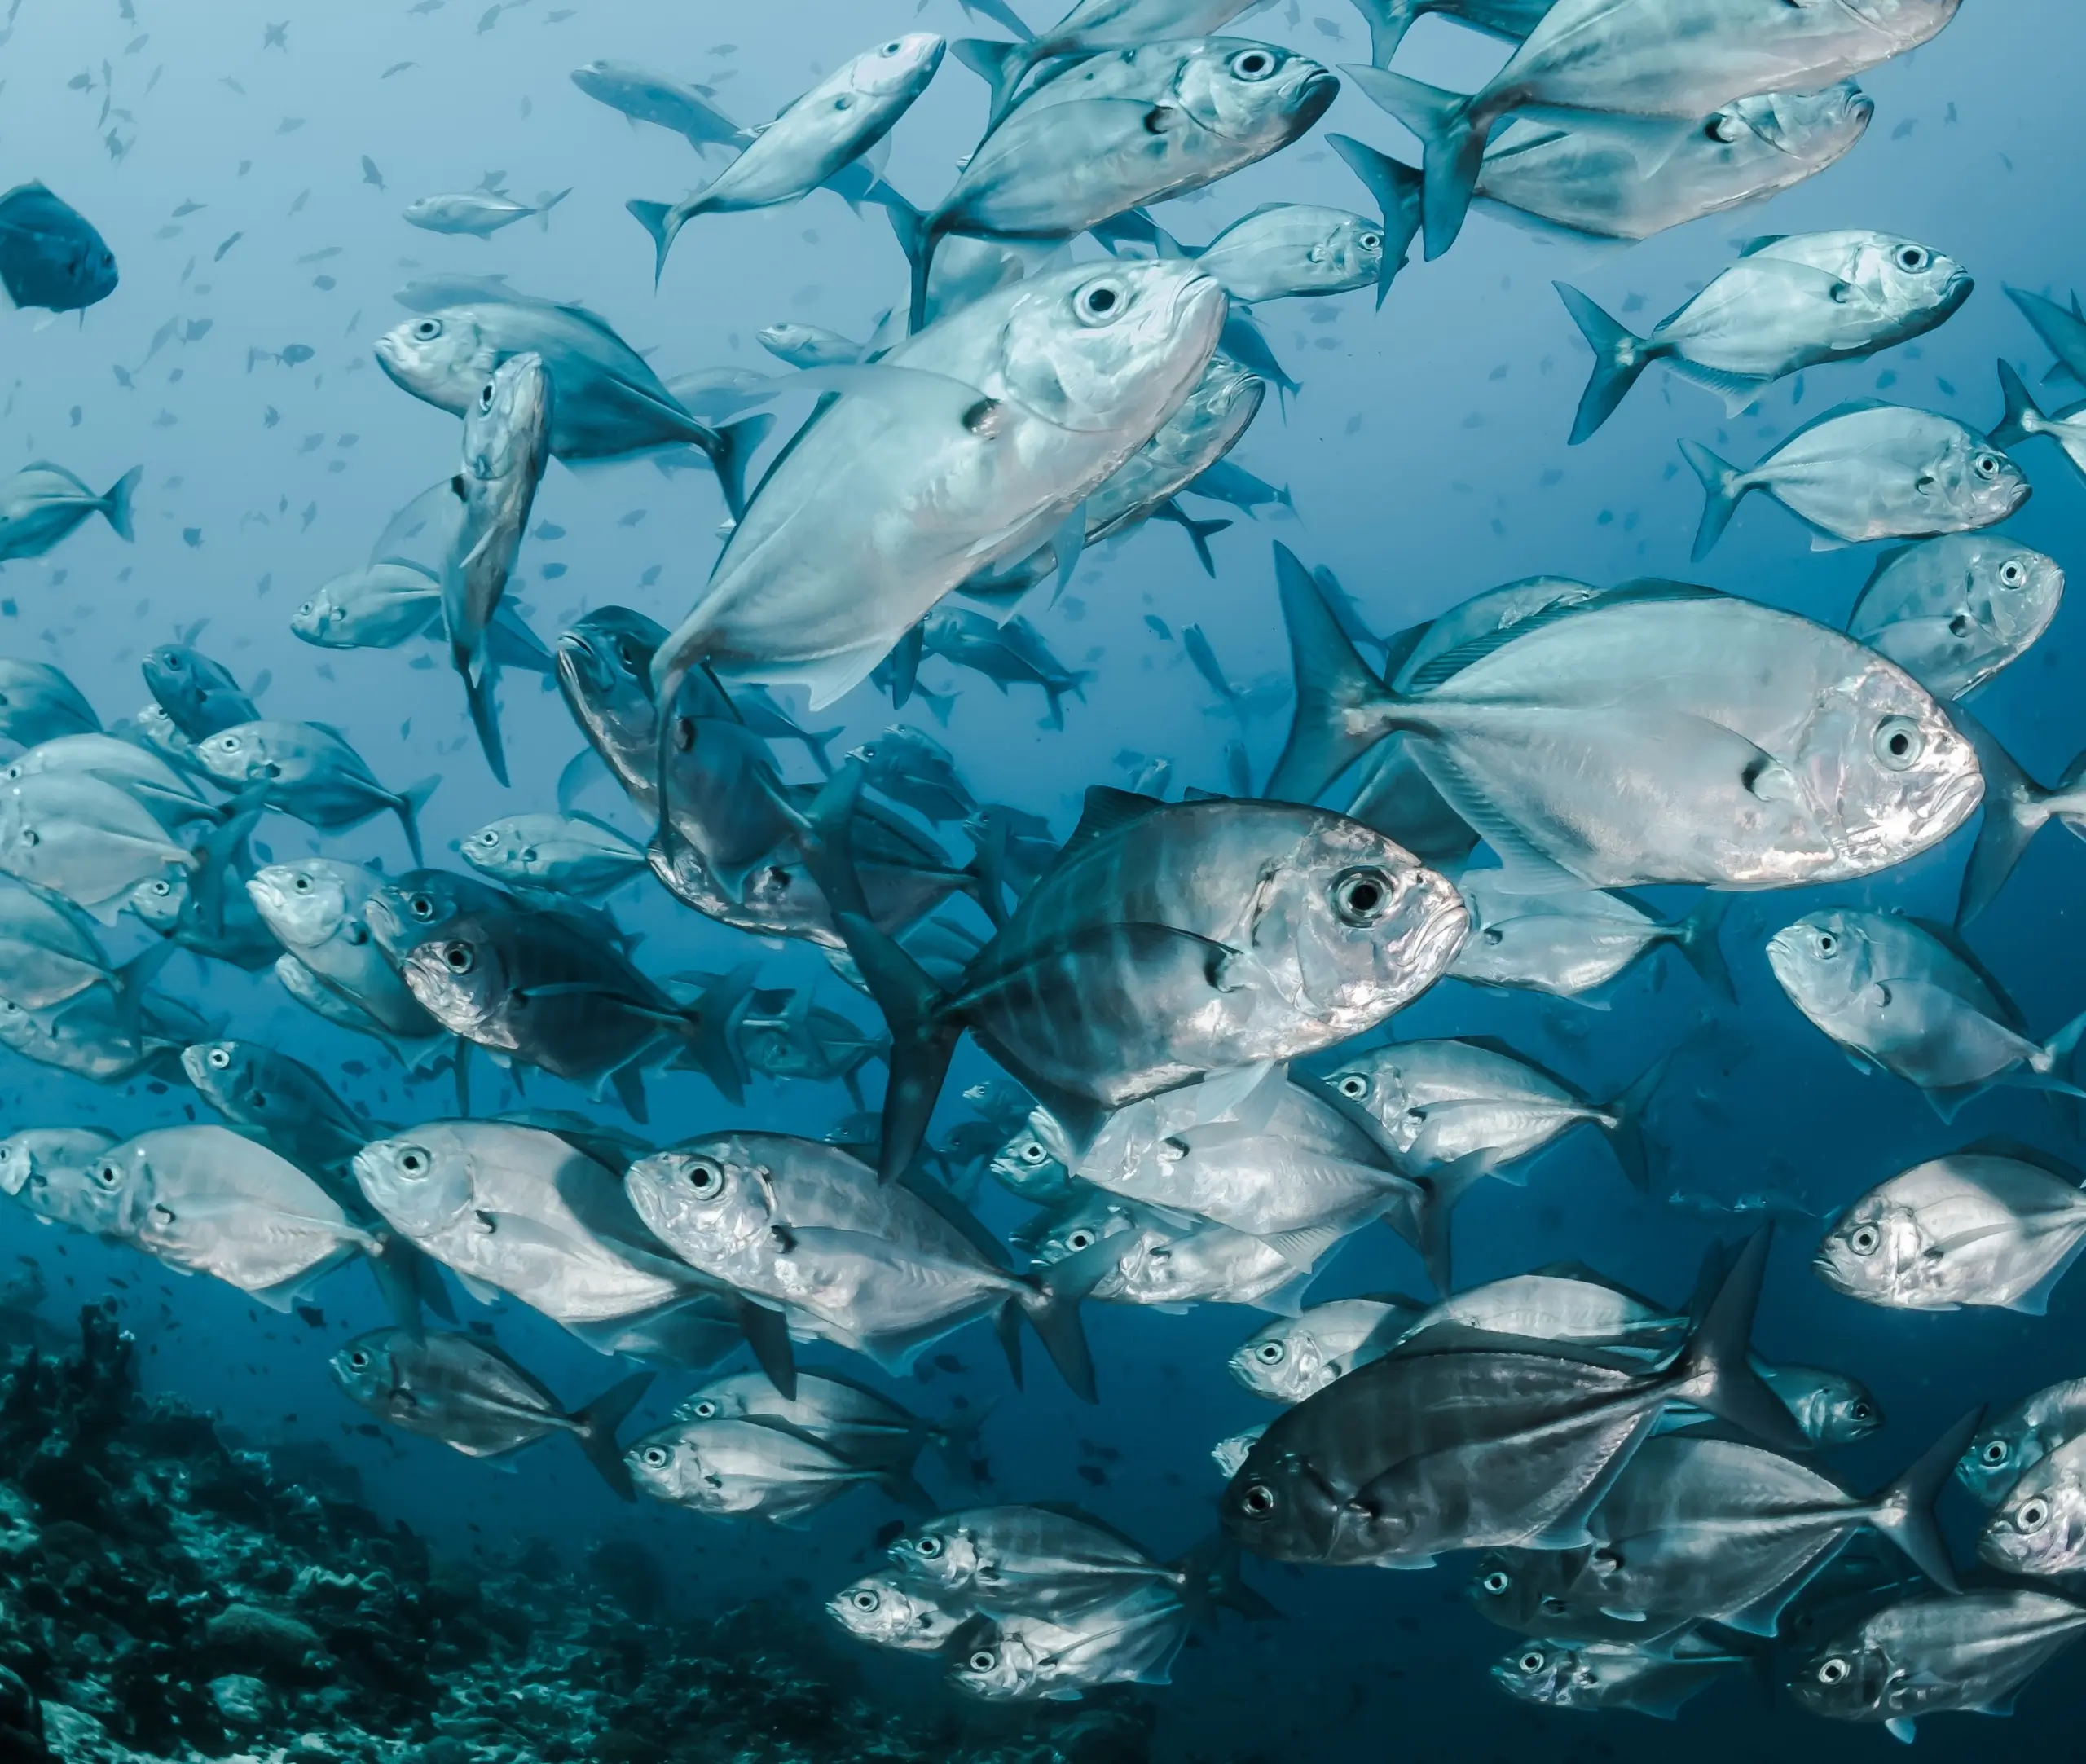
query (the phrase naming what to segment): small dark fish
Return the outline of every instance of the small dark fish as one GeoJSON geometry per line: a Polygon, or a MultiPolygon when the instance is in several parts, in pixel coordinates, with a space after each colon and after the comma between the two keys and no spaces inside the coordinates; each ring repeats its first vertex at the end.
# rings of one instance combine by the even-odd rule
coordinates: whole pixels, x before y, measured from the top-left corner
{"type": "Polygon", "coordinates": [[[182,734],[192,741],[205,740],[237,724],[259,720],[262,713],[227,668],[191,646],[169,644],[149,651],[141,666],[147,688],[182,734]]]}
{"type": "Polygon", "coordinates": [[[108,297],[118,284],[118,272],[113,253],[93,225],[37,181],[15,187],[0,198],[0,286],[15,308],[43,308],[55,313],[81,310],[108,297]]]}

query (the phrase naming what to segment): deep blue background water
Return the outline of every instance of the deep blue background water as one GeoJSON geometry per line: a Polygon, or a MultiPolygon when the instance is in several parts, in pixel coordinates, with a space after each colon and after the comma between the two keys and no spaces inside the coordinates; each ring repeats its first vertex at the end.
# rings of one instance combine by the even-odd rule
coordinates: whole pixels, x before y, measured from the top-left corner
{"type": "MultiPolygon", "coordinates": [[[[649,249],[623,200],[673,196],[705,174],[678,138],[628,125],[570,83],[570,71],[600,57],[718,85],[720,103],[746,121],[767,116],[846,56],[915,21],[910,0],[24,0],[0,50],[0,182],[40,177],[99,225],[119,255],[122,285],[86,316],[38,328],[41,314],[0,319],[0,465],[50,457],[99,486],[143,461],[137,543],[125,548],[99,524],[0,577],[0,651],[58,662],[108,720],[144,700],[140,653],[207,620],[196,641],[249,679],[271,675],[263,710],[345,728],[381,778],[447,775],[426,816],[431,855],[496,813],[553,806],[552,781],[579,741],[555,696],[511,684],[505,719],[516,787],[495,785],[470,741],[460,692],[413,650],[330,656],[297,643],[287,619],[323,580],[359,565],[389,513],[454,465],[455,420],[389,385],[369,345],[402,315],[394,290],[431,270],[504,271],[520,288],[585,301],[667,374],[728,363],[768,367],[761,324],[797,318],[865,334],[874,314],[903,297],[903,260],[883,223],[826,196],[766,214],[703,218],[684,235],[656,295],[649,249]],[[519,195],[573,185],[574,196],[489,243],[427,235],[400,221],[411,197],[470,187],[496,167],[519,195]],[[306,363],[246,367],[249,350],[306,343],[306,363]],[[145,362],[169,318],[213,322],[145,362]],[[289,19],[286,51],[263,46],[264,26],[289,19]]],[[[2078,191],[2086,173],[2075,117],[2086,24],[2074,0],[1974,0],[1937,43],[1864,80],[1879,103],[1869,137],[1846,163],[1765,208],[1711,219],[1630,250],[1557,246],[1479,217],[1444,262],[1414,267],[1380,315],[1366,295],[1263,310],[1277,352],[1305,385],[1285,416],[1272,400],[1236,457],[1294,491],[1296,512],[1217,539],[1213,583],[1160,526],[1088,560],[1071,593],[1037,621],[1070,663],[1099,671],[1061,734],[1032,692],[1005,699],[974,676],[944,732],[980,797],[1047,812],[1062,833],[1089,783],[1129,781],[1119,755],[1166,755],[1179,783],[1221,788],[1232,724],[1152,614],[1201,622],[1235,680],[1280,673],[1268,540],[1331,565],[1380,630],[1398,628],[1493,583],[1536,573],[1685,575],[1837,622],[1873,565],[1870,549],[1815,556],[1790,517],[1751,503],[1709,563],[1686,564],[1700,495],[1674,441],[1691,435],[1745,464],[1846,397],[1922,403],[1980,426],[1997,420],[1992,359],[2004,354],[2036,379],[2047,357],[2000,291],[2003,282],[2064,295],[2079,279],[2078,191]],[[1654,372],[1587,446],[1565,446],[1587,352],[1548,284],[1573,282],[1648,323],[1763,233],[1866,225],[1916,236],[1963,261],[1980,280],[1971,304],[1943,332],[1864,365],[1816,372],[1727,423],[1711,396],[1654,372]]],[[[156,1383],[218,1410],[258,1441],[324,1441],[361,1472],[369,1498],[459,1550],[541,1534],[576,1560],[594,1542],[631,1536],[655,1550],[689,1611],[779,1590],[815,1610],[891,1513],[868,1494],[795,1533],[729,1527],[610,1499],[576,1455],[555,1442],[518,1460],[511,1476],[423,1441],[375,1438],[331,1385],[323,1360],[349,1330],[380,1320],[358,1272],[323,1293],[319,1330],[10,1215],[0,1243],[39,1256],[52,1309],[114,1291],[156,1383]]],[[[2008,1091],[1944,1128],[1908,1089],[1860,1079],[1775,988],[1759,951],[1771,931],[1826,899],[1947,915],[1968,838],[1869,885],[1740,901],[1725,931],[1742,1006],[1719,1013],[1692,975],[1661,956],[1626,978],[1600,1011],[1443,985],[1400,1021],[1400,1034],[1494,1033],[1605,1093],[1710,1016],[1656,1112],[1671,1173],[1697,1192],[1791,1186],[1822,1212],[1919,1158],[1991,1132],[2075,1153],[2071,1125],[2045,1100],[2008,1091]]],[[[1631,1718],[1549,1716],[1498,1696],[1483,1669],[1512,1643],[1463,1605],[1457,1568],[1410,1575],[1261,1572],[1289,1618],[1190,1652],[1163,1693],[1170,1754],[1419,1760],[1882,1754],[1890,1743],[1718,1688],[1677,1729],[1631,1718]]],[[[965,1366],[904,1392],[926,1409],[997,1405],[984,1436],[1001,1498],[1079,1498],[1161,1553],[1206,1530],[1217,1482],[1208,1444],[1272,1414],[1230,1383],[1222,1361],[1256,1313],[1089,1311],[1104,1400],[1075,1404],[1033,1356],[1029,1390],[1010,1388],[983,1331],[949,1344],[965,1366]]],[[[1785,1226],[1758,1338],[1768,1356],[1837,1366],[1867,1380],[1890,1425],[1836,1466],[1853,1486],[1881,1483],[1965,1407],[2085,1370],[2086,1286],[2075,1280],[2043,1318],[1870,1311],[1825,1292],[1805,1268],[1814,1228],[1785,1226]]],[[[579,609],[622,601],[671,624],[715,556],[721,507],[711,479],[639,464],[552,470],[536,506],[567,530],[524,551],[517,592],[546,635],[579,609]]],[[[1678,1298],[1714,1223],[1634,1194],[1592,1135],[1559,1146],[1517,1187],[1485,1184],[1457,1221],[1459,1274],[1473,1281],[1573,1257],[1678,1298]]],[[[1971,940],[2046,1035],[2086,1001],[2075,904],[2086,854],[2053,829],[1971,940]]],[[[167,985],[241,1035],[300,1054],[385,1119],[442,1112],[440,1084],[408,1090],[374,1045],[337,1035],[279,991],[181,958],[167,985]]],[[[2068,607],[1978,712],[2031,770],[2055,777],[2085,738],[2080,608],[2068,607]]],[[[1161,220],[1192,242],[1269,200],[1363,205],[1362,191],[1315,136],[1161,220]]],[[[7,1125],[99,1121],[122,1131],[185,1118],[179,1093],[106,1092],[22,1063],[0,1069],[7,1125]]],[[[2053,1668],[2009,1727],[1930,1722],[1925,1756],[2077,1755],[2075,1660],[2053,1668]]],[[[953,61],[898,134],[891,180],[924,205],[982,119],[982,86],[953,61]]],[[[843,1094],[761,1086],[742,1117],[703,1084],[654,1081],[662,1137],[732,1120],[817,1126],[846,1107],[843,1094]]],[[[724,965],[745,952],[647,885],[616,897],[655,972],[724,965]]],[[[2037,493],[2010,530],[2076,568],[2082,486],[2048,443],[2024,453],[2037,493]]],[[[502,1339],[575,1401],[615,1370],[516,1305],[498,1318],[502,1339]]],[[[1341,0],[1304,0],[1243,22],[1334,62],[1366,56],[1366,33],[1341,0]]],[[[1314,1296],[1418,1284],[1416,1266],[1386,1234],[1353,1243],[1314,1296]]],[[[1422,24],[1408,64],[1421,77],[1473,86],[1496,46],[1422,24]]],[[[1409,153],[1412,143],[1358,92],[1343,94],[1325,127],[1409,153]]],[[[814,953],[766,957],[768,984],[816,983],[866,1021],[814,953]]],[[[395,826],[377,822],[322,847],[397,868],[406,862],[395,826]]],[[[895,1695],[928,1692],[920,1662],[864,1657],[895,1695]]],[[[271,820],[262,837],[279,857],[321,847],[297,823],[271,820]]],[[[917,22],[954,36],[975,31],[952,0],[926,0],[917,22]]],[[[868,691],[838,707],[859,739],[891,719],[868,691]]],[[[1263,772],[1286,711],[1248,731],[1263,772]]]]}

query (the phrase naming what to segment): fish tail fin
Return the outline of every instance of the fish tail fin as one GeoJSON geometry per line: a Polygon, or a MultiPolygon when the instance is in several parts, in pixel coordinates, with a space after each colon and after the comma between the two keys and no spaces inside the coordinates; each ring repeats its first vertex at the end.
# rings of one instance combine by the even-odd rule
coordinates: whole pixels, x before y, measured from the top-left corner
{"type": "Polygon", "coordinates": [[[397,802],[395,809],[416,868],[424,865],[425,861],[418,821],[419,816],[442,781],[439,773],[425,778],[409,788],[397,802]]]}
{"type": "Polygon", "coordinates": [[[1670,1052],[1653,1062],[1606,1106],[1608,1120],[1600,1127],[1625,1176],[1640,1193],[1650,1193],[1650,1155],[1644,1131],[1645,1118],[1653,1099],[1667,1076],[1675,1057],[1670,1052]]]}
{"type": "Polygon", "coordinates": [[[950,46],[957,59],[986,81],[989,89],[989,127],[1000,121],[1032,65],[1032,53],[1028,44],[992,40],[959,39],[950,46]]]}
{"type": "Polygon", "coordinates": [[[1437,1293],[1446,1298],[1455,1291],[1453,1277],[1452,1220],[1454,1208],[1463,1190],[1450,1182],[1422,1181],[1410,1208],[1413,1243],[1437,1293]]]}
{"type": "Polygon", "coordinates": [[[1707,1410],[1780,1451],[1804,1453],[1811,1446],[1789,1411],[1753,1368],[1749,1357],[1749,1339],[1773,1234],[1770,1225],[1756,1232],[1741,1247],[1668,1378],[1679,1397],[1707,1410]]]}
{"type": "Polygon", "coordinates": [[[1985,1410],[1980,1407],[1963,1417],[1877,1498],[1868,1522],[1897,1546],[1922,1573],[1951,1595],[1959,1590],[1950,1554],[1934,1510],[1939,1496],[1949,1485],[1964,1454],[1983,1423],[1985,1410]]]}
{"type": "Polygon", "coordinates": [[[2000,424],[1991,431],[1988,438],[1994,446],[2003,448],[2016,446],[2044,429],[2047,419],[2034,396],[2010,364],[2002,359],[1996,363],[2005,403],[2005,411],[2000,424]]]}
{"type": "MultiPolygon", "coordinates": [[[[1383,222],[1384,236],[1375,301],[1380,310],[1397,275],[1406,266],[1412,243],[1420,232],[1424,219],[1424,174],[1352,138],[1340,134],[1329,134],[1327,141],[1375,196],[1383,222]]],[[[1358,0],[1375,28],[1375,15],[1369,13],[1369,5],[1384,6],[1386,0],[1358,0]]]]}
{"type": "Polygon", "coordinates": [[[193,911],[195,922],[212,939],[222,935],[224,924],[226,884],[240,860],[247,838],[263,812],[257,807],[240,808],[236,803],[227,806],[227,819],[197,847],[199,860],[187,910],[193,911]]]}
{"type": "Polygon", "coordinates": [[[473,667],[467,658],[459,658],[458,666],[465,688],[470,719],[490,770],[503,788],[510,785],[495,694],[498,672],[487,658],[482,658],[477,666],[473,667]]]}
{"type": "Polygon", "coordinates": [[[1715,547],[1723,536],[1744,496],[1754,487],[1747,476],[1708,448],[1688,439],[1679,442],[1684,458],[1700,479],[1705,495],[1705,504],[1692,552],[1692,561],[1700,561],[1715,547]]]}
{"type": "Polygon", "coordinates": [[[387,1310],[395,1325],[416,1341],[424,1335],[422,1304],[432,1284],[434,1292],[441,1293],[438,1275],[430,1279],[431,1260],[411,1243],[386,1230],[377,1232],[376,1244],[364,1252],[372,1275],[387,1310]]]}
{"type": "Polygon", "coordinates": [[[1735,981],[1721,944],[1721,930],[1734,898],[1727,893],[1708,891],[1697,907],[1674,927],[1674,944],[1704,983],[1725,1001],[1736,1004],[1737,999],[1735,981]]]}
{"type": "Polygon", "coordinates": [[[650,235],[655,245],[655,290],[660,283],[671,246],[685,219],[676,205],[634,199],[626,202],[626,208],[650,235]]]}
{"type": "Polygon", "coordinates": [[[977,1446],[984,1425],[995,1410],[989,1405],[953,1418],[933,1427],[930,1436],[935,1449],[950,1473],[959,1480],[975,1485],[983,1480],[980,1473],[983,1467],[977,1446]]]}
{"type": "Polygon", "coordinates": [[[1653,358],[1645,341],[1617,321],[1587,295],[1564,282],[1552,283],[1595,358],[1593,370],[1578,407],[1569,444],[1577,446],[1591,438],[1610,417],[1653,358]]]}
{"type": "Polygon", "coordinates": [[[1418,14],[1415,0],[1353,0],[1368,27],[1371,34],[1372,64],[1380,68],[1387,68],[1418,14]]]}
{"type": "Polygon", "coordinates": [[[1184,530],[1205,573],[1213,578],[1217,573],[1208,540],[1234,524],[1230,519],[1198,521],[1182,507],[1177,499],[1169,498],[1155,511],[1155,517],[1176,523],[1184,530]]]}
{"type": "Polygon", "coordinates": [[[746,478],[750,461],[776,425],[773,416],[762,412],[741,419],[720,429],[711,460],[728,512],[735,523],[743,518],[747,502],[746,478]]]}
{"type": "Polygon", "coordinates": [[[1179,1595],[1193,1626],[1206,1631],[1215,1627],[1218,1609],[1228,1609],[1255,1621],[1272,1621],[1283,1614],[1273,1603],[1244,1583],[1240,1573],[1243,1553],[1238,1543],[1215,1533],[1166,1566],[1182,1577],[1179,1595]]]}
{"type": "Polygon", "coordinates": [[[756,1363],[785,1401],[796,1401],[798,1383],[793,1345],[784,1313],[742,1297],[737,1305],[737,1320],[744,1339],[756,1363]]]}
{"type": "Polygon", "coordinates": [[[1080,1316],[1080,1305],[1102,1279],[1120,1265],[1120,1247],[1104,1240],[1023,1278],[1016,1300],[1067,1385],[1079,1399],[1089,1404],[1098,1401],[1095,1368],[1080,1316]]]}
{"type": "Polygon", "coordinates": [[[1393,729],[1396,700],[1366,664],[1328,603],[1322,589],[1289,548],[1278,543],[1274,548],[1283,615],[1291,641],[1296,700],[1290,736],[1263,794],[1270,798],[1309,803],[1393,729]]]}
{"type": "Polygon", "coordinates": [[[740,1045],[739,1029],[751,1005],[754,988],[760,971],[758,962],[741,964],[709,987],[696,1004],[682,1014],[683,1036],[686,1045],[683,1059],[700,1069],[726,1100],[736,1106],[742,1103],[750,1074],[740,1045]]]}
{"type": "Polygon", "coordinates": [[[116,1015],[126,1033],[134,1037],[142,1033],[142,1015],[146,994],[160,970],[180,946],[169,938],[156,942],[115,970],[113,975],[116,1015]]]}
{"type": "Polygon", "coordinates": [[[1490,118],[1474,113],[1472,99],[1381,69],[1367,77],[1362,88],[1371,99],[1419,137],[1424,147],[1424,227],[1426,257],[1431,262],[1446,253],[1459,235],[1475,191],[1487,143],[1490,118]]]}
{"type": "Polygon", "coordinates": [[[142,466],[134,467],[127,471],[101,498],[101,509],[108,524],[120,539],[126,542],[134,541],[133,497],[142,477],[142,466]]]}
{"type": "Polygon", "coordinates": [[[845,725],[836,725],[825,730],[807,732],[802,737],[810,758],[824,776],[830,777],[834,768],[827,750],[832,741],[846,732],[845,725]]]}
{"type": "Polygon", "coordinates": [[[882,1180],[891,1181],[910,1168],[922,1144],[962,1029],[947,1017],[948,999],[935,983],[897,941],[877,926],[869,910],[852,856],[851,826],[865,780],[861,763],[851,760],[837,770],[812,805],[804,839],[807,867],[828,900],[836,925],[872,996],[885,1016],[891,1040],[878,1167],[882,1180]]]}
{"type": "MultiPolygon", "coordinates": [[[[1986,909],[2005,884],[2033,840],[2051,818],[2051,800],[2057,793],[2044,790],[1980,724],[1965,717],[1961,724],[1975,751],[1985,781],[1980,828],[1964,874],[1956,916],[1957,926],[1965,926],[1986,909]]],[[[2082,754],[2073,769],[2086,759],[2082,754]]]]}
{"type": "Polygon", "coordinates": [[[544,192],[539,194],[536,208],[536,217],[540,230],[548,233],[550,212],[572,193],[572,186],[555,192],[544,192]]]}
{"type": "Polygon", "coordinates": [[[575,1438],[588,1460],[620,1499],[635,1502],[636,1493],[617,1439],[617,1431],[653,1383],[654,1373],[640,1372],[621,1380],[572,1415],[575,1438]]]}
{"type": "Polygon", "coordinates": [[[910,271],[908,332],[917,332],[925,326],[930,277],[936,238],[930,218],[891,191],[882,204],[895,235],[907,258],[910,271]]]}
{"type": "Polygon", "coordinates": [[[2083,1036],[2086,1036],[2086,1013],[2083,1013],[2069,1022],[2043,1045],[2043,1053],[2049,1063],[2049,1070],[2053,1073],[2067,1066],[2075,1052],[2083,1036]]]}

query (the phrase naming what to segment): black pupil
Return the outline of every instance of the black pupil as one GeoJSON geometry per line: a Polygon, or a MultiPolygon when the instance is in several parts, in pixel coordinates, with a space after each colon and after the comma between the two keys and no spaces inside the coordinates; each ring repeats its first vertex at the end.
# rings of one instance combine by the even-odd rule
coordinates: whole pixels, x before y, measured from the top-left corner
{"type": "Polygon", "coordinates": [[[1102,288],[1092,291],[1089,297],[1089,310],[1098,315],[1111,312],[1116,305],[1117,297],[1111,289],[1102,288]]]}
{"type": "Polygon", "coordinates": [[[1909,750],[1910,745],[1909,738],[1901,732],[1891,737],[1889,745],[1891,753],[1896,757],[1903,757],[1909,750]]]}
{"type": "Polygon", "coordinates": [[[1349,904],[1355,912],[1365,914],[1374,911],[1381,902],[1381,891],[1375,884],[1365,882],[1354,885],[1349,891],[1349,904]]]}
{"type": "Polygon", "coordinates": [[[447,951],[445,958],[448,966],[454,970],[460,973],[466,970],[469,965],[469,952],[462,945],[451,945],[447,951]]]}

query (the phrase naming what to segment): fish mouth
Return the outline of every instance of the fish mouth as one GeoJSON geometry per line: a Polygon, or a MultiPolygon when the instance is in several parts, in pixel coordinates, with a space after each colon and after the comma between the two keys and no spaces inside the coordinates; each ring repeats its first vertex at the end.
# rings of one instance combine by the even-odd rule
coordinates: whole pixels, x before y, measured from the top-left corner
{"type": "Polygon", "coordinates": [[[1981,771],[1974,769],[1950,782],[1930,812],[1915,823],[1916,832],[1921,837],[1943,838],[1961,825],[1983,798],[1987,787],[1981,771]]]}

